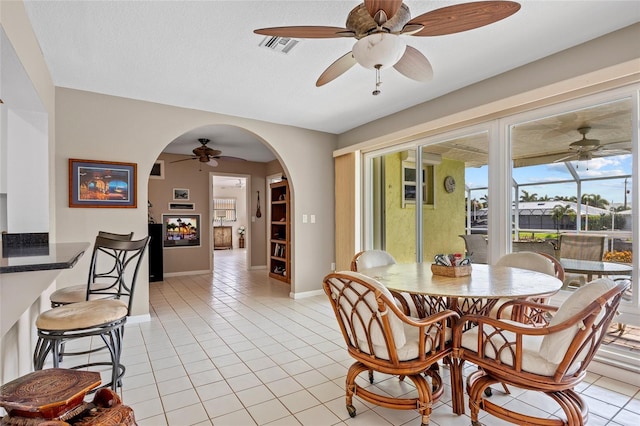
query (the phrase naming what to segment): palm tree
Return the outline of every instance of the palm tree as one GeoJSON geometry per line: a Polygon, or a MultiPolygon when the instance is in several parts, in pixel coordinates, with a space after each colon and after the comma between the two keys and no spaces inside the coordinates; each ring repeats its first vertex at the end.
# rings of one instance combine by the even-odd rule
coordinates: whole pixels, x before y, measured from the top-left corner
{"type": "Polygon", "coordinates": [[[608,209],[609,203],[606,199],[597,194],[592,194],[592,196],[593,206],[596,207],[604,209],[608,209]]]}
{"type": "Polygon", "coordinates": [[[486,194],[481,197],[480,196],[480,200],[482,201],[482,207],[487,207],[488,209],[488,194],[486,194]]]}
{"type": "Polygon", "coordinates": [[[531,194],[527,191],[526,190],[522,190],[522,194],[520,197],[520,202],[533,202],[538,200],[538,194],[535,193],[531,194]]]}
{"type": "Polygon", "coordinates": [[[560,225],[564,225],[564,217],[573,211],[571,205],[567,204],[565,205],[556,205],[553,210],[552,215],[554,222],[556,226],[557,234],[559,234],[560,225]]]}

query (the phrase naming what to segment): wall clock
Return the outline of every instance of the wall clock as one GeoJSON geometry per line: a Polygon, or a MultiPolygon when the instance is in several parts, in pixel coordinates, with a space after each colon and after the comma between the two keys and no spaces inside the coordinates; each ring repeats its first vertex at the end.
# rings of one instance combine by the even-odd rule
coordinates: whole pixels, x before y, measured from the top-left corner
{"type": "Polygon", "coordinates": [[[455,179],[451,176],[447,176],[444,180],[444,187],[447,193],[451,193],[455,190],[456,184],[455,179]]]}

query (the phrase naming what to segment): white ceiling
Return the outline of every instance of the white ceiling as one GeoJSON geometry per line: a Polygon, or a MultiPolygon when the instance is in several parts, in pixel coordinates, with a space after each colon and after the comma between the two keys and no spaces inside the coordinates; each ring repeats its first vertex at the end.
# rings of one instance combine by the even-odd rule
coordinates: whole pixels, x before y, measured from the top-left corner
{"type": "MultiPolygon", "coordinates": [[[[359,1],[90,1],[39,1],[25,0],[27,11],[56,86],[64,87],[256,119],[338,134],[376,119],[410,107],[640,21],[640,4],[637,0],[617,1],[539,1],[521,0],[522,9],[513,16],[488,26],[461,33],[435,37],[405,37],[408,45],[415,47],[428,57],[434,69],[434,79],[426,84],[409,80],[392,69],[382,70],[382,94],[371,96],[375,81],[373,72],[357,66],[327,85],[317,88],[315,80],[333,61],[351,50],[355,38],[303,39],[288,55],[258,47],[263,37],[252,33],[257,28],[297,25],[344,26],[347,14],[359,1]]],[[[275,158],[269,150],[249,135],[230,127],[216,126],[183,135],[167,152],[190,154],[199,137],[210,137],[212,147],[223,151],[222,155],[236,156],[255,161],[268,161],[275,158]]],[[[463,1],[426,1],[405,0],[413,16],[463,1]]]]}

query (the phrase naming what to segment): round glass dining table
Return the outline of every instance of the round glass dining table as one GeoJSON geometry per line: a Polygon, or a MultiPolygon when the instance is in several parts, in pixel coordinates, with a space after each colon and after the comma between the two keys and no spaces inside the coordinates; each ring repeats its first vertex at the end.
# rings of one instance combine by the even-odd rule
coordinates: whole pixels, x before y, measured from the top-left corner
{"type": "MultiPolygon", "coordinates": [[[[471,275],[456,278],[432,274],[430,262],[420,264],[394,264],[359,270],[359,272],[380,282],[390,290],[402,293],[409,293],[418,311],[418,316],[424,317],[445,309],[452,309],[461,314],[487,314],[500,298],[515,299],[551,295],[562,288],[562,281],[554,276],[538,272],[511,267],[480,264],[473,264],[471,275]]],[[[444,359],[450,366],[453,411],[457,414],[464,414],[464,391],[462,375],[463,361],[451,356],[444,359]]]]}
{"type": "Polygon", "coordinates": [[[591,281],[594,274],[600,277],[604,275],[631,275],[633,270],[632,265],[629,264],[603,261],[579,260],[581,259],[560,258],[560,262],[566,272],[582,274],[587,274],[587,281],[591,281]]]}

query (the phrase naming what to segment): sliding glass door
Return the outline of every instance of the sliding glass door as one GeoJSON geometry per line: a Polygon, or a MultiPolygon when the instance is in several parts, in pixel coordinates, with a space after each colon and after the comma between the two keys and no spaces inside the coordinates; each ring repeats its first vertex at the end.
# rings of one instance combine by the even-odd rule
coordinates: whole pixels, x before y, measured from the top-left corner
{"type": "Polygon", "coordinates": [[[365,248],[383,249],[389,252],[401,263],[418,262],[431,262],[436,254],[460,252],[464,254],[465,244],[460,235],[472,232],[487,233],[487,209],[485,203],[488,199],[487,187],[488,131],[478,130],[448,135],[430,140],[421,140],[400,150],[372,153],[365,156],[366,190],[365,196],[366,212],[365,248]],[[472,202],[470,196],[476,197],[472,202]]]}

